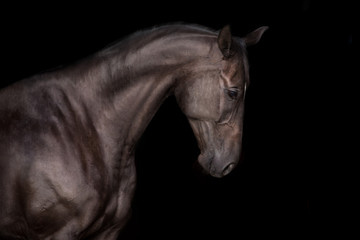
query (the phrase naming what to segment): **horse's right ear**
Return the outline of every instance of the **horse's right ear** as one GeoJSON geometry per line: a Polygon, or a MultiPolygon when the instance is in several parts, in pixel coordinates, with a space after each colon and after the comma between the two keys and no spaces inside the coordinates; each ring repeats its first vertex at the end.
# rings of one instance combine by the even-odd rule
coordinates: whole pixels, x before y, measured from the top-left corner
{"type": "Polygon", "coordinates": [[[224,57],[224,58],[228,58],[231,57],[232,53],[231,49],[232,45],[232,37],[229,25],[224,26],[219,33],[217,41],[218,42],[218,46],[224,57]]]}
{"type": "Polygon", "coordinates": [[[252,32],[246,35],[243,39],[246,45],[246,46],[250,46],[256,44],[261,39],[262,35],[269,27],[267,26],[263,26],[258,28],[252,32]]]}

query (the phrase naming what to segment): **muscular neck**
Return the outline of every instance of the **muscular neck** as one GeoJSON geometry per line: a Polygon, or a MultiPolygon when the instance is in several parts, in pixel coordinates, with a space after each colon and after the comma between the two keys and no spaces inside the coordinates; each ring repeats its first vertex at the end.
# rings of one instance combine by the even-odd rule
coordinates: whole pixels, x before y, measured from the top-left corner
{"type": "Polygon", "coordinates": [[[84,98],[89,98],[85,101],[90,103],[89,108],[92,113],[95,126],[104,144],[104,152],[110,156],[114,157],[113,149],[118,149],[120,145],[126,148],[125,153],[131,154],[136,143],[152,118],[164,100],[171,94],[179,78],[183,77],[185,66],[189,65],[199,57],[206,57],[212,49],[210,44],[205,49],[202,41],[210,39],[208,35],[204,35],[200,41],[198,36],[188,35],[190,36],[182,36],[181,41],[177,41],[176,37],[164,39],[159,36],[146,45],[141,45],[141,41],[137,42],[139,46],[128,47],[126,43],[113,49],[108,49],[94,56],[93,60],[93,66],[88,74],[88,79],[81,84],[84,98]],[[91,88],[86,86],[96,86],[91,88]]]}
{"type": "Polygon", "coordinates": [[[92,89],[89,95],[93,99],[87,102],[92,102],[95,107],[89,106],[92,112],[93,117],[93,121],[104,146],[104,151],[108,156],[108,158],[114,158],[120,153],[112,152],[117,149],[121,151],[121,154],[130,155],[133,153],[134,146],[141,136],[143,132],[154,115],[163,102],[172,92],[176,79],[170,74],[172,67],[154,66],[148,66],[144,65],[142,68],[134,69],[127,67],[118,68],[117,72],[112,69],[104,70],[114,64],[110,62],[115,60],[110,58],[104,66],[99,66],[102,73],[106,72],[104,79],[97,78],[98,83],[96,89],[92,89]],[[152,74],[149,74],[150,70],[152,74]]]}

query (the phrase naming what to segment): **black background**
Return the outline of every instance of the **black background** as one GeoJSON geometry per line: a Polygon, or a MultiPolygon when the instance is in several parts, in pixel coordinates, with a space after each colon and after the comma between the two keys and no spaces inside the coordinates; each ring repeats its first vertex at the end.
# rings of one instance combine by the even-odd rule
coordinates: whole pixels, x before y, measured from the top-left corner
{"type": "Polygon", "coordinates": [[[344,182],[340,181],[343,171],[339,163],[346,159],[343,141],[347,138],[347,128],[352,118],[348,112],[354,99],[352,88],[352,63],[353,6],[343,1],[304,1],[230,1],[204,3],[172,1],[162,2],[104,3],[68,4],[59,1],[44,5],[22,4],[1,7],[1,87],[35,74],[82,58],[138,30],[172,22],[195,23],[218,29],[229,23],[235,36],[242,36],[258,27],[265,25],[270,27],[258,44],[248,49],[249,55],[251,84],[247,93],[242,160],[235,171],[223,179],[214,179],[200,174],[193,166],[199,152],[195,139],[185,117],[180,111],[172,97],[167,100],[155,116],[140,141],[136,153],[138,184],[134,201],[132,218],[119,239],[166,239],[183,238],[214,239],[233,239],[264,236],[285,237],[291,239],[298,237],[321,236],[325,234],[343,233],[344,214],[346,207],[338,200],[345,197],[344,182]]]}

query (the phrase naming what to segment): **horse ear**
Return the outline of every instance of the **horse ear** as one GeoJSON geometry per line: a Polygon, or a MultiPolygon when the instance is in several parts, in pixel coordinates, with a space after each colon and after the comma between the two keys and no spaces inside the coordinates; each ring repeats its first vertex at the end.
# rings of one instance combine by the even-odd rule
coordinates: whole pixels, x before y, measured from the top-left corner
{"type": "Polygon", "coordinates": [[[219,33],[217,41],[218,42],[218,46],[222,53],[225,58],[227,58],[231,57],[232,37],[229,25],[224,26],[219,33]]]}
{"type": "Polygon", "coordinates": [[[248,34],[243,38],[242,38],[244,41],[246,45],[246,46],[250,46],[255,44],[258,43],[261,38],[262,34],[270,27],[266,26],[263,26],[261,27],[260,27],[248,34]]]}

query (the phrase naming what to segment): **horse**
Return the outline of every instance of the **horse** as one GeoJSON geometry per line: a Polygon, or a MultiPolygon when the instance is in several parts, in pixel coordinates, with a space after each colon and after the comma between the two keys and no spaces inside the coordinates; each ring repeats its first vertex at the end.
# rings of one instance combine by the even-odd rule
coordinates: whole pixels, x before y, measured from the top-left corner
{"type": "Polygon", "coordinates": [[[249,82],[249,67],[246,48],[257,43],[267,27],[263,26],[242,37],[232,36],[229,25],[217,31],[198,25],[168,24],[137,32],[83,59],[62,68],[37,74],[17,82],[0,90],[0,239],[95,239],[116,239],[129,218],[136,182],[136,172],[134,160],[134,151],[137,142],[157,110],[167,97],[174,95],[181,110],[186,116],[194,133],[200,152],[198,163],[209,175],[219,178],[228,175],[237,165],[241,151],[245,92],[249,82]]]}

